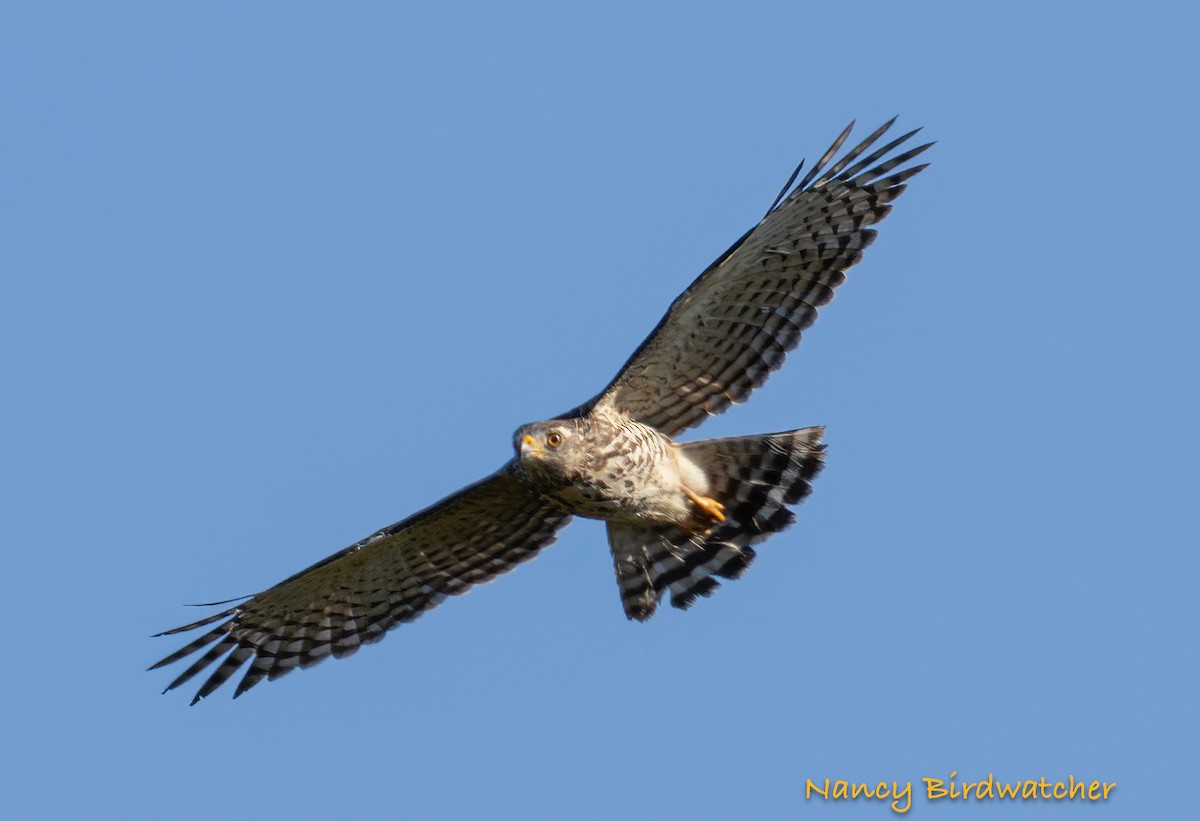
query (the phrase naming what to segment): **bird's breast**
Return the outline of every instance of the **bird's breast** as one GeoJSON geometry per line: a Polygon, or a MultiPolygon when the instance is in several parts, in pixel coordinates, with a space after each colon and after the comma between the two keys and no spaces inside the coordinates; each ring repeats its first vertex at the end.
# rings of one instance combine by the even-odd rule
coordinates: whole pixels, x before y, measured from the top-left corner
{"type": "Polygon", "coordinates": [[[688,512],[672,445],[669,439],[650,428],[636,423],[613,427],[608,435],[598,438],[568,482],[550,494],[561,504],[582,517],[649,525],[675,522],[688,512]]]}

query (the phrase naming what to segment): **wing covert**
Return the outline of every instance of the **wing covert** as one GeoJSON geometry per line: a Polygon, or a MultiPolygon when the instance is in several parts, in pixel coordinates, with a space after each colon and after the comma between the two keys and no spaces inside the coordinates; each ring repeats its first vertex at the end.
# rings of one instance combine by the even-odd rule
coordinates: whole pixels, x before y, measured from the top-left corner
{"type": "Polygon", "coordinates": [[[158,635],[179,633],[222,621],[219,625],[149,668],[156,669],[214,645],[165,688],[165,692],[180,686],[221,658],[225,657],[199,689],[192,704],[212,693],[248,660],[253,660],[234,693],[235,698],[265,677],[272,680],[296,668],[310,666],[329,656],[340,657],[353,653],[362,645],[380,640],[391,627],[413,620],[451,595],[457,595],[529,559],[555,540],[557,531],[569,521],[570,515],[557,510],[504,469],[450,496],[419,513],[383,529],[228,610],[158,635]]]}
{"type": "Polygon", "coordinates": [[[798,167],[762,220],[713,263],[672,304],[665,316],[602,393],[567,416],[606,406],[673,436],[744,400],[778,368],[845,278],[845,271],[859,261],[876,234],[868,227],[884,218],[909,179],[927,166],[917,165],[890,173],[934,144],[927,143],[879,163],[882,158],[915,134],[916,129],[863,156],[893,124],[894,117],[826,170],[853,127],[852,122],[793,190],[798,167]]]}

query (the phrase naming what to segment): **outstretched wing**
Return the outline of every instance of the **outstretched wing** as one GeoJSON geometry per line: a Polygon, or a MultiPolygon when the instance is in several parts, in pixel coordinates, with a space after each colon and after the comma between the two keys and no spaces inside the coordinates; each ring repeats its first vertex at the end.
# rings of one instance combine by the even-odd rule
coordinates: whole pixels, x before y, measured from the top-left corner
{"type": "Polygon", "coordinates": [[[863,157],[892,124],[893,118],[825,171],[853,127],[852,122],[794,190],[790,188],[801,168],[797,168],[764,218],[722,255],[672,304],[666,315],[601,394],[568,416],[607,406],[673,436],[747,398],[782,362],[845,278],[844,272],[858,261],[876,233],[867,227],[885,217],[895,199],[906,189],[905,181],[927,166],[917,165],[887,175],[931,146],[932,142],[878,162],[917,132],[910,132],[863,157]]]}
{"type": "Polygon", "coordinates": [[[178,687],[224,656],[224,660],[201,686],[191,704],[211,694],[249,659],[254,658],[234,693],[235,698],[265,677],[272,680],[298,667],[308,667],[328,656],[343,657],[383,637],[386,631],[438,605],[447,595],[456,595],[511,569],[554,541],[556,532],[571,519],[503,469],[407,519],[383,529],[227,611],[158,635],[174,634],[226,620],[181,649],[153,665],[150,670],[172,663],[215,643],[213,647],[173,681],[164,692],[178,687]]]}

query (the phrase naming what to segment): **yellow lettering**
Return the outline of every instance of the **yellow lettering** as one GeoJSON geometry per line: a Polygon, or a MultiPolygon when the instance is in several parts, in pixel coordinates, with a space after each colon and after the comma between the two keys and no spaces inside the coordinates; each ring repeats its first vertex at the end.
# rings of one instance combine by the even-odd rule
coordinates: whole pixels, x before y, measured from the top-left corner
{"type": "MultiPolygon", "coordinates": [[[[857,798],[864,795],[868,798],[874,798],[875,794],[865,782],[852,785],[851,790],[851,798],[857,798]]],[[[881,786],[887,786],[881,783],[881,786]]]]}
{"type": "MultiPolygon", "coordinates": [[[[1049,782],[1045,777],[1014,782],[998,782],[992,772],[984,780],[959,784],[954,781],[958,771],[952,771],[948,779],[926,777],[922,779],[927,800],[934,801],[944,798],[971,800],[973,792],[975,800],[996,798],[1007,799],[1101,800],[1108,800],[1117,783],[1077,780],[1074,774],[1069,774],[1066,781],[1049,782]]],[[[891,810],[899,814],[905,814],[911,810],[913,802],[913,782],[880,781],[873,785],[867,782],[824,779],[823,786],[806,777],[805,798],[810,800],[814,793],[826,800],[831,798],[839,800],[866,798],[884,801],[890,799],[891,810]]]]}
{"type": "Polygon", "coordinates": [[[998,798],[1017,798],[1020,790],[1020,782],[1013,784],[1009,784],[1001,783],[997,785],[998,798]]]}

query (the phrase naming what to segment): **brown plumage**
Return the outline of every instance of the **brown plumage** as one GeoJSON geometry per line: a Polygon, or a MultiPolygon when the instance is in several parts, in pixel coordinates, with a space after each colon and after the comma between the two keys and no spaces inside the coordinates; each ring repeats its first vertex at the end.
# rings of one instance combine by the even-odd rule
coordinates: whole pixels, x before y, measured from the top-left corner
{"type": "Polygon", "coordinates": [[[672,437],[749,396],[783,361],[875,236],[869,226],[883,218],[921,164],[891,173],[929,147],[929,143],[879,162],[916,132],[874,149],[890,121],[829,167],[852,127],[847,127],[823,157],[793,189],[797,169],[763,219],[711,265],[679,298],[610,384],[595,398],[558,418],[521,427],[514,437],[515,457],[497,473],[392,526],[386,528],[232,608],[165,634],[215,625],[196,640],[152,666],[151,670],[209,648],[166,688],[172,690],[220,660],[191,703],[210,694],[247,662],[251,664],[233,694],[330,656],[345,656],[440,603],[535,556],[575,514],[605,520],[623,606],[629,619],[645,620],[668,591],[673,605],[683,609],[718,586],[714,577],[737,578],[755,557],[753,546],[793,522],[791,507],[806,496],[823,462],[822,428],[679,444],[672,437]]]}

